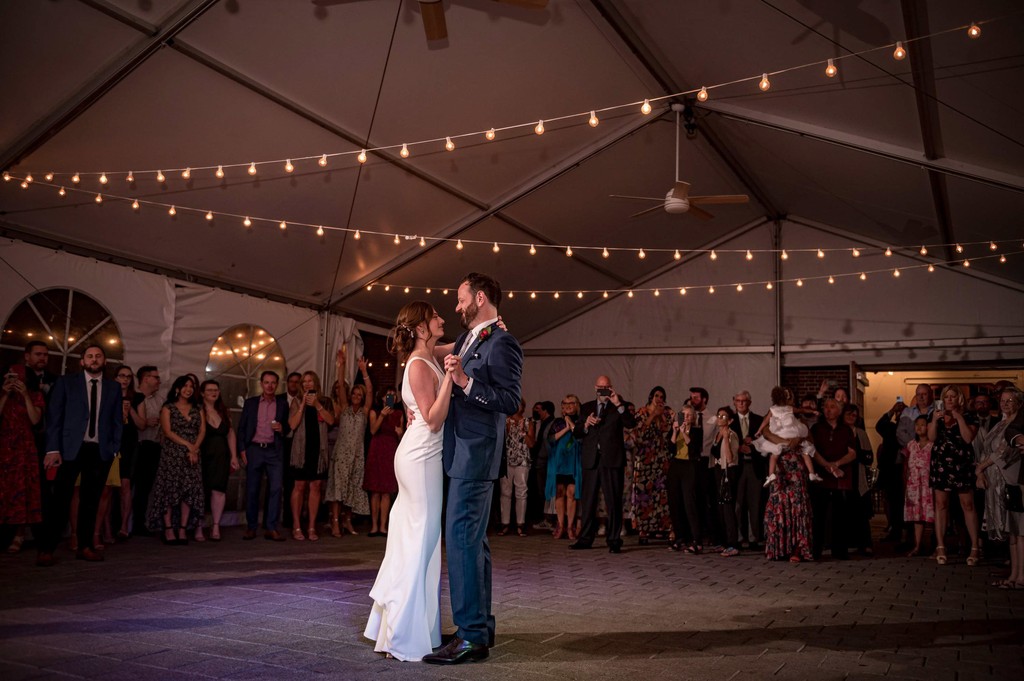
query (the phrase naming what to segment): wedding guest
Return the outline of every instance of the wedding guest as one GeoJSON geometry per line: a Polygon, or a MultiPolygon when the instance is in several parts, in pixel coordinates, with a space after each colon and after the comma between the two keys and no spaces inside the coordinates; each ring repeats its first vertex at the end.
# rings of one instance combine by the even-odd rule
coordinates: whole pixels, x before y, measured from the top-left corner
{"type": "Polygon", "coordinates": [[[362,489],[365,443],[364,435],[371,406],[368,396],[373,394],[373,388],[367,369],[367,362],[364,357],[358,360],[358,369],[363,378],[363,384],[354,385],[349,391],[344,381],[344,371],[346,350],[343,346],[338,352],[336,360],[336,378],[343,386],[339,393],[344,402],[334,406],[337,421],[339,425],[337,441],[331,457],[324,498],[330,504],[331,534],[335,537],[341,537],[343,529],[353,535],[357,534],[352,524],[351,514],[369,515],[370,511],[366,492],[362,489]]]}
{"type": "Polygon", "coordinates": [[[159,462],[161,452],[160,435],[160,411],[163,405],[158,393],[161,385],[161,378],[157,367],[152,365],[144,365],[137,370],[136,375],[138,391],[133,399],[132,407],[135,414],[133,418],[139,429],[132,483],[133,491],[132,533],[138,535],[148,535],[146,527],[147,509],[159,462]]]}
{"type": "Polygon", "coordinates": [[[842,415],[843,421],[854,433],[854,446],[856,457],[853,463],[853,486],[850,497],[851,506],[850,510],[852,541],[861,554],[868,556],[873,555],[870,521],[874,513],[868,475],[874,460],[871,443],[864,429],[856,424],[863,422],[857,405],[846,403],[843,407],[842,415]]]}
{"type": "Polygon", "coordinates": [[[369,493],[371,526],[368,537],[386,537],[388,532],[388,522],[392,495],[398,494],[398,483],[395,471],[395,455],[405,428],[405,416],[400,394],[393,388],[388,388],[384,393],[380,404],[371,409],[368,418],[371,438],[364,471],[363,489],[369,493]]]}
{"type": "Polygon", "coordinates": [[[669,547],[672,551],[680,551],[685,545],[690,553],[699,554],[703,549],[699,520],[697,498],[697,479],[696,466],[700,464],[696,449],[703,444],[703,432],[694,426],[694,411],[691,405],[684,405],[678,413],[679,417],[673,420],[673,431],[670,438],[674,446],[674,452],[669,464],[667,479],[668,500],[674,538],[669,547]]]}
{"type": "Polygon", "coordinates": [[[205,436],[201,446],[202,476],[204,488],[209,497],[212,517],[212,524],[209,538],[214,542],[222,539],[220,526],[225,506],[228,481],[231,474],[239,470],[240,464],[236,450],[236,436],[228,410],[222,399],[219,383],[215,379],[202,382],[200,388],[203,404],[203,413],[206,424],[205,436]]]}
{"type": "Polygon", "coordinates": [[[723,406],[718,409],[716,416],[716,431],[711,450],[711,458],[715,467],[716,487],[718,491],[718,502],[720,517],[725,533],[725,545],[721,553],[722,557],[733,557],[739,554],[738,527],[738,519],[736,515],[735,502],[739,478],[739,438],[732,428],[736,415],[729,406],[723,406]]]}
{"type": "MultiPolygon", "coordinates": [[[[770,484],[764,522],[765,542],[765,554],[768,560],[787,560],[796,563],[813,559],[812,540],[812,516],[810,498],[808,492],[808,472],[802,461],[800,447],[804,438],[795,437],[786,442],[767,428],[761,432],[766,439],[777,444],[787,444],[779,458],[777,479],[770,484]]],[[[794,399],[791,390],[777,386],[774,390],[786,390],[783,402],[792,406],[794,399]]]]}
{"type": "Polygon", "coordinates": [[[979,559],[979,529],[973,494],[976,478],[974,467],[974,451],[971,445],[977,432],[976,418],[965,411],[966,401],[962,392],[954,385],[946,385],[940,394],[942,408],[934,411],[929,424],[929,439],[933,441],[933,446],[930,473],[930,484],[935,496],[935,532],[937,544],[935,556],[938,565],[945,565],[948,560],[943,543],[949,518],[949,498],[951,493],[957,494],[967,527],[971,549],[966,562],[968,566],[977,566],[979,559]]]}
{"type": "Polygon", "coordinates": [[[751,550],[759,550],[759,543],[762,539],[761,521],[763,517],[765,496],[763,487],[767,474],[767,461],[752,445],[754,437],[762,423],[763,417],[751,411],[752,398],[749,391],[744,390],[734,395],[733,402],[737,416],[733,422],[733,430],[739,437],[740,469],[735,503],[741,536],[745,535],[751,550]]]}
{"type": "Polygon", "coordinates": [[[528,436],[531,458],[531,480],[528,491],[528,519],[537,523],[532,528],[540,530],[553,530],[555,526],[549,521],[554,513],[554,504],[546,499],[547,477],[549,451],[548,446],[548,435],[555,418],[554,404],[550,401],[542,401],[534,404],[532,412],[531,426],[528,436]]]}
{"type": "Polygon", "coordinates": [[[875,425],[875,431],[882,439],[878,452],[878,486],[884,493],[887,519],[886,535],[883,541],[897,542],[902,541],[904,526],[912,521],[905,521],[903,514],[905,503],[905,448],[909,443],[900,443],[897,437],[897,428],[906,405],[900,396],[889,410],[882,414],[875,425]]]}
{"type": "Polygon", "coordinates": [[[661,386],[656,386],[650,391],[648,402],[636,412],[636,426],[634,437],[631,507],[633,528],[638,531],[640,545],[647,545],[651,535],[667,535],[671,529],[667,489],[667,472],[669,465],[669,451],[674,415],[671,409],[665,404],[666,392],[661,386]]]}
{"type": "Polygon", "coordinates": [[[1021,447],[1012,447],[1009,442],[1019,435],[1024,404],[1024,394],[1013,386],[1005,387],[998,394],[998,405],[1003,417],[988,434],[986,448],[993,452],[990,458],[996,461],[991,467],[997,468],[1002,476],[1006,491],[1003,500],[1007,514],[1011,564],[1010,576],[995,585],[1003,589],[1024,589],[1024,507],[1022,477],[1021,447]]]}
{"type": "Polygon", "coordinates": [[[152,530],[163,530],[162,540],[165,545],[188,544],[186,530],[190,527],[196,528],[196,539],[203,537],[202,522],[204,511],[204,497],[200,465],[200,450],[205,434],[205,421],[198,397],[197,385],[190,375],[182,375],[174,381],[160,412],[161,431],[164,442],[147,516],[147,525],[152,530]],[[180,509],[180,525],[171,525],[175,506],[180,509]]]}
{"type": "Polygon", "coordinates": [[[928,483],[931,456],[933,443],[928,437],[928,416],[922,415],[915,418],[915,429],[916,439],[907,445],[904,456],[906,469],[905,503],[902,515],[905,521],[914,524],[914,547],[908,554],[908,558],[920,555],[923,549],[923,537],[926,524],[934,523],[934,506],[933,495],[928,483]]]}
{"type": "Polygon", "coordinates": [[[509,532],[513,491],[515,491],[517,532],[519,536],[527,536],[526,515],[527,493],[527,484],[530,467],[530,453],[527,439],[530,425],[524,417],[525,402],[521,397],[519,410],[506,419],[505,432],[505,475],[499,477],[500,485],[500,509],[502,526],[498,534],[503,535],[509,532]]]}
{"type": "MultiPolygon", "coordinates": [[[[997,395],[1002,418],[979,434],[974,440],[979,446],[979,458],[975,468],[978,488],[984,490],[985,518],[985,528],[989,538],[996,541],[1012,541],[1016,527],[1012,513],[1006,503],[1008,485],[1016,485],[1019,468],[1019,457],[1010,457],[1012,450],[1008,445],[1005,438],[1006,429],[1020,409],[1020,392],[1012,389],[997,395]]],[[[1011,564],[1016,558],[1016,547],[1011,543],[1011,564]]],[[[1016,573],[1014,564],[1010,573],[1016,573]]]]}
{"type": "Polygon", "coordinates": [[[118,542],[128,540],[131,518],[133,489],[132,484],[135,474],[140,429],[146,426],[145,421],[132,406],[136,396],[134,371],[129,367],[121,365],[114,379],[121,385],[122,397],[123,429],[119,465],[120,478],[119,503],[121,525],[117,535],[118,542]]]}
{"type": "Polygon", "coordinates": [[[289,464],[294,485],[290,500],[293,523],[293,539],[301,541],[307,538],[312,542],[319,539],[315,529],[316,519],[320,504],[323,483],[328,477],[327,427],[335,422],[331,401],[323,394],[319,377],[313,370],[302,373],[302,399],[293,402],[289,417],[289,428],[293,434],[289,464]],[[304,537],[301,528],[303,500],[307,501],[308,521],[307,532],[304,537]]]}
{"type": "Polygon", "coordinates": [[[823,404],[823,418],[811,427],[810,435],[816,451],[815,464],[824,469],[823,480],[817,483],[812,491],[814,531],[813,535],[814,553],[816,559],[820,560],[826,539],[826,527],[830,528],[831,558],[838,560],[847,560],[853,507],[854,478],[853,464],[856,458],[857,439],[852,429],[842,421],[840,403],[828,397],[823,404]]]}
{"type": "Polygon", "coordinates": [[[236,446],[241,464],[246,467],[246,519],[247,527],[241,539],[248,541],[255,539],[259,521],[259,493],[264,473],[267,479],[267,503],[264,521],[267,528],[264,535],[266,540],[278,542],[286,541],[284,535],[277,529],[281,516],[285,441],[288,431],[288,409],[287,398],[283,395],[277,395],[279,377],[274,371],[265,370],[260,375],[260,394],[245,400],[236,434],[236,446]]]}
{"type": "Polygon", "coordinates": [[[0,524],[12,526],[14,530],[13,538],[7,549],[8,553],[19,553],[23,545],[27,526],[42,522],[41,489],[38,453],[34,427],[42,421],[45,403],[43,393],[39,390],[30,390],[26,382],[24,367],[14,366],[4,377],[2,392],[0,396],[0,470],[3,474],[0,478],[0,524]]]}
{"type": "Polygon", "coordinates": [[[554,420],[548,432],[548,469],[546,475],[546,498],[554,504],[556,524],[552,537],[559,540],[566,533],[571,541],[578,537],[576,517],[577,504],[582,490],[582,466],[580,442],[573,431],[579,414],[580,400],[575,394],[567,394],[561,402],[562,417],[554,420]]]}

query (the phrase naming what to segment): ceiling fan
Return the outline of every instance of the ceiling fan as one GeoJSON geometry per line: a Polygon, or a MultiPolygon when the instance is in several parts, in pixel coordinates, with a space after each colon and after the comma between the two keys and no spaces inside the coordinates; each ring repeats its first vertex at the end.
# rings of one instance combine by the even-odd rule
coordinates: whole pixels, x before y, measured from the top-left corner
{"type": "Polygon", "coordinates": [[[693,196],[689,194],[691,184],[679,179],[679,122],[680,112],[684,107],[678,103],[671,105],[676,114],[676,146],[675,167],[676,171],[675,184],[666,194],[664,198],[617,195],[610,195],[611,198],[652,202],[658,204],[629,216],[635,218],[662,209],[671,214],[677,214],[688,213],[701,220],[711,220],[714,216],[700,206],[704,205],[749,203],[749,198],[746,194],[693,196]]]}

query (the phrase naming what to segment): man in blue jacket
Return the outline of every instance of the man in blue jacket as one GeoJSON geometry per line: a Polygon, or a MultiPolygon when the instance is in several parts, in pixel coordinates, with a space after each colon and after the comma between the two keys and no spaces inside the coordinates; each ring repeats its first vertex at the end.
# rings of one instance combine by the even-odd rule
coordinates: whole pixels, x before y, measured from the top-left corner
{"type": "Polygon", "coordinates": [[[246,399],[236,433],[237,450],[242,464],[246,466],[246,512],[247,528],[243,535],[244,541],[256,538],[258,523],[260,485],[264,472],[267,477],[267,513],[265,539],[275,541],[284,541],[284,536],[278,529],[282,503],[284,452],[285,437],[288,431],[288,403],[286,395],[276,395],[279,378],[274,371],[265,371],[260,375],[261,395],[246,399]]]}

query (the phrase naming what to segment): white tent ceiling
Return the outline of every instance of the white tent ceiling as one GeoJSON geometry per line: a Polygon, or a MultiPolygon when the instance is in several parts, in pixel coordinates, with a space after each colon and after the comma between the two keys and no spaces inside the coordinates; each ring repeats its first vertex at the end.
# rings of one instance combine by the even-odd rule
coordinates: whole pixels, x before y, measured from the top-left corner
{"type": "MultiPolygon", "coordinates": [[[[31,171],[37,181],[25,192],[13,181],[0,184],[0,234],[187,278],[386,323],[409,296],[365,287],[373,282],[435,289],[426,296],[446,310],[455,304],[437,291],[473,268],[494,274],[507,289],[566,292],[560,298],[519,296],[502,304],[521,339],[533,339],[603,301],[596,293],[577,301],[575,291],[627,290],[657,279],[699,284],[670,251],[716,247],[771,248],[761,225],[783,219],[835,227],[855,243],[916,247],[931,243],[930,259],[945,261],[958,255],[943,244],[980,242],[967,255],[983,256],[991,239],[1008,253],[1024,250],[1024,137],[1019,124],[1024,107],[1024,15],[1017,1],[788,0],[696,3],[673,0],[552,0],[541,11],[489,0],[446,0],[447,41],[425,41],[418,2],[407,0],[54,0],[0,4],[0,166],[18,178],[31,171]],[[611,193],[660,197],[673,183],[676,127],[666,99],[646,118],[634,106],[603,113],[596,129],[582,117],[547,124],[543,137],[526,128],[499,132],[496,141],[456,137],[457,150],[444,152],[443,137],[634,102],[819,61],[985,20],[981,39],[969,40],[962,29],[908,44],[909,58],[894,62],[888,49],[840,59],[838,77],[825,79],[820,66],[777,74],[766,94],[749,81],[714,89],[707,103],[693,103],[697,136],[681,141],[680,173],[697,194],[748,193],[747,206],[715,206],[713,222],[657,212],[629,221],[637,206],[608,198],[611,193]],[[405,161],[393,148],[373,153],[363,167],[351,156],[332,157],[326,168],[306,159],[289,175],[280,163],[261,166],[255,178],[236,166],[220,181],[207,169],[157,182],[152,171],[352,152],[428,139],[405,161]],[[83,173],[82,190],[61,198],[41,180],[44,172],[83,173]],[[93,202],[97,192],[178,206],[174,220],[161,207],[145,205],[136,215],[121,201],[93,202]],[[363,238],[332,229],[321,239],[308,228],[278,229],[277,221],[364,230],[363,238]],[[467,246],[380,237],[369,232],[463,240],[467,246]],[[510,245],[493,254],[492,241],[538,245],[537,256],[510,245]],[[634,249],[605,258],[585,246],[634,249]],[[240,216],[269,219],[246,231],[240,216]],[[212,224],[188,208],[218,212],[212,224]],[[110,172],[111,183],[101,187],[93,171],[110,172]],[[636,257],[639,248],[669,250],[636,257]]],[[[1008,261],[975,260],[971,272],[1024,291],[1023,254],[1008,261]]],[[[741,254],[723,254],[719,262],[735,272],[744,266],[741,254]]],[[[849,261],[836,264],[836,273],[856,269],[849,261]]],[[[760,267],[750,280],[774,276],[760,267]]],[[[66,174],[52,183],[72,187],[66,174]]]]}

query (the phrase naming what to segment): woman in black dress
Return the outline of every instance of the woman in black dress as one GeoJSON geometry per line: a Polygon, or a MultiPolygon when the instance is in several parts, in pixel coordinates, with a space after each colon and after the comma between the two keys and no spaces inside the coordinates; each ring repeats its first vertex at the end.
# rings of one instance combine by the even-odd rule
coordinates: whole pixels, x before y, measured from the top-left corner
{"type": "Polygon", "coordinates": [[[946,565],[947,557],[943,543],[949,515],[948,509],[950,493],[956,493],[959,498],[971,544],[970,554],[966,560],[967,565],[974,566],[978,564],[978,518],[974,503],[975,471],[975,454],[972,444],[978,429],[977,419],[965,410],[966,401],[962,392],[954,385],[947,385],[940,393],[941,410],[937,404],[928,427],[928,437],[933,443],[930,466],[929,483],[934,493],[936,550],[935,559],[939,565],[946,565]]]}
{"type": "Polygon", "coordinates": [[[203,402],[203,413],[206,423],[206,436],[203,441],[201,451],[203,487],[209,497],[212,514],[212,525],[209,539],[213,541],[221,541],[220,522],[224,511],[229,475],[239,469],[239,460],[236,453],[236,439],[229,413],[221,397],[220,386],[216,380],[208,380],[201,383],[200,391],[203,402]]]}
{"type": "Polygon", "coordinates": [[[290,501],[293,520],[293,538],[300,541],[306,539],[301,530],[301,513],[304,498],[308,492],[308,539],[315,542],[319,538],[315,531],[316,518],[320,503],[323,483],[327,479],[328,463],[328,450],[327,429],[335,420],[331,400],[322,394],[320,379],[315,372],[307,371],[302,376],[303,397],[293,402],[289,418],[289,425],[293,435],[290,458],[291,473],[295,482],[290,501]]]}

